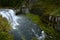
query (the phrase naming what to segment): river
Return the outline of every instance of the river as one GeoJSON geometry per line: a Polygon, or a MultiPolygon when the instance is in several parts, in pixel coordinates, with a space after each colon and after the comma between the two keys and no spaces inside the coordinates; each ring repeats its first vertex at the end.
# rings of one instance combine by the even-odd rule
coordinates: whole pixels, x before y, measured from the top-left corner
{"type": "Polygon", "coordinates": [[[34,37],[38,40],[45,40],[45,34],[43,30],[41,29],[40,28],[37,24],[34,23],[30,20],[28,20],[30,19],[23,15],[14,15],[17,13],[12,9],[0,9],[0,15],[2,15],[2,17],[5,17],[11,25],[12,29],[11,27],[10,33],[13,34],[14,38],[14,40],[22,40],[22,38],[25,38],[25,40],[30,40],[34,37]]]}

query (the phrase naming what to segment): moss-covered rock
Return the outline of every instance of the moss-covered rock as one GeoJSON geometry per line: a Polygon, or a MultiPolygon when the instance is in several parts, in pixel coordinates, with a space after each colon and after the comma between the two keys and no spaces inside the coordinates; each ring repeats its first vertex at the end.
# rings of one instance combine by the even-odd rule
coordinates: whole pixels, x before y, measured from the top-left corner
{"type": "Polygon", "coordinates": [[[13,36],[9,33],[11,27],[10,26],[8,22],[4,17],[3,19],[1,15],[0,18],[0,40],[13,40],[13,36]]]}

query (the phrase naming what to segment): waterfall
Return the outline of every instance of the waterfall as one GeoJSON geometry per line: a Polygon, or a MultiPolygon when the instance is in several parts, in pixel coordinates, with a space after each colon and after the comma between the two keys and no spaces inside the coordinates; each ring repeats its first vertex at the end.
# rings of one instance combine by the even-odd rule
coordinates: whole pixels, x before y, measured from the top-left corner
{"type": "Polygon", "coordinates": [[[17,39],[20,40],[20,38],[24,35],[26,39],[27,40],[32,40],[29,38],[33,37],[33,33],[35,37],[37,37],[38,40],[44,40],[45,39],[45,35],[44,31],[41,30],[37,25],[30,21],[31,20],[26,19],[26,17],[22,15],[17,16],[15,15],[16,11],[17,10],[9,9],[0,9],[0,16],[1,14],[3,18],[6,18],[11,25],[12,27],[12,29],[15,29],[10,32],[14,35],[14,39],[17,40],[17,39]],[[18,30],[15,30],[16,29],[18,30]]]}
{"type": "Polygon", "coordinates": [[[20,18],[16,16],[14,10],[10,9],[0,9],[0,16],[1,14],[3,18],[6,18],[11,25],[13,29],[16,29],[16,26],[20,24],[18,22],[17,24],[17,19],[20,18]]]}

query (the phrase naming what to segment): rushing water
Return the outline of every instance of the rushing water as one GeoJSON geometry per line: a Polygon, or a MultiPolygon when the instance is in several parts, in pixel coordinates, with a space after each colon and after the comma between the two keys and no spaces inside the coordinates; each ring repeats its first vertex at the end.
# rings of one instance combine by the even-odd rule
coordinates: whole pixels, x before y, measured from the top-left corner
{"type": "Polygon", "coordinates": [[[9,22],[9,24],[10,22],[14,30],[15,28],[15,26],[20,24],[18,23],[17,22],[18,17],[16,15],[15,17],[15,12],[13,10],[9,9],[0,9],[0,16],[1,14],[3,18],[4,16],[9,22]]]}
{"type": "Polygon", "coordinates": [[[10,9],[0,9],[0,15],[2,15],[2,17],[5,17],[11,25],[12,26],[11,33],[12,34],[14,35],[14,40],[22,40],[23,36],[25,39],[26,40],[30,40],[34,37],[38,38],[36,39],[39,40],[44,40],[45,39],[45,35],[44,31],[41,30],[38,25],[37,25],[30,20],[24,16],[22,15],[16,16],[15,14],[16,12],[14,10],[10,9]]]}

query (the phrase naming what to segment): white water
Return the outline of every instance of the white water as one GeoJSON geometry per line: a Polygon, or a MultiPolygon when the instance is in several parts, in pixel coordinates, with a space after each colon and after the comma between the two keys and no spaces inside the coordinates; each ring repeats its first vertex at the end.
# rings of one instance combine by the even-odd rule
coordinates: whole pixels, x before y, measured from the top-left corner
{"type": "Polygon", "coordinates": [[[16,29],[16,26],[20,24],[18,22],[17,24],[17,19],[20,18],[16,16],[14,11],[11,9],[0,9],[0,15],[2,15],[2,17],[6,18],[11,25],[13,29],[16,29]]]}
{"type": "Polygon", "coordinates": [[[45,35],[44,31],[40,32],[43,34],[41,36],[37,35],[34,30],[33,28],[32,31],[34,33],[38,40],[45,40],[45,35]]]}

